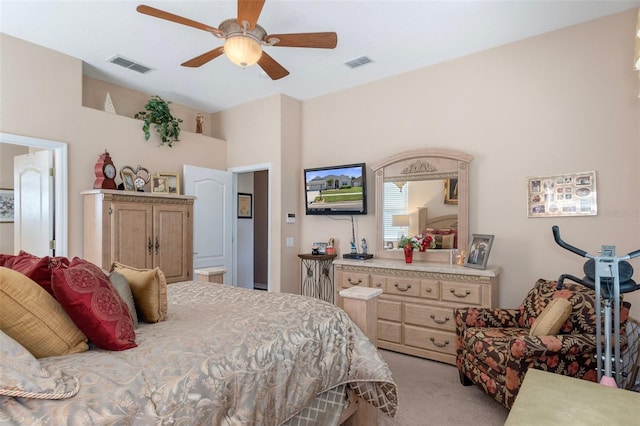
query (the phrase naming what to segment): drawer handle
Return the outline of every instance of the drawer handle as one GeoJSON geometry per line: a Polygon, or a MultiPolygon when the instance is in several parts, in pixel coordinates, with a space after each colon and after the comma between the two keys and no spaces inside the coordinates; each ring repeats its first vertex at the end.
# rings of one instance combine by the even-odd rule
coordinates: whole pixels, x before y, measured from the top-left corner
{"type": "Polygon", "coordinates": [[[377,284],[376,282],[376,287],[382,287],[382,283],[378,282],[377,284]]]}
{"type": "Polygon", "coordinates": [[[448,345],[449,343],[449,341],[447,340],[444,341],[444,343],[438,343],[436,342],[434,337],[430,337],[430,339],[429,339],[432,343],[433,344],[438,347],[444,347],[448,345]]]}
{"type": "Polygon", "coordinates": [[[453,295],[459,298],[463,298],[470,294],[471,293],[470,290],[465,290],[465,294],[460,294],[456,293],[454,288],[451,288],[450,291],[453,295]]]}
{"type": "Polygon", "coordinates": [[[362,279],[357,279],[359,280],[355,283],[351,281],[353,280],[349,277],[348,279],[347,277],[347,281],[352,285],[358,285],[362,283],[362,279]]]}
{"type": "Polygon", "coordinates": [[[430,317],[435,323],[440,324],[444,324],[450,320],[451,319],[447,316],[445,316],[443,320],[440,320],[436,319],[434,314],[431,314],[430,317]]]}
{"type": "Polygon", "coordinates": [[[410,290],[408,289],[411,289],[411,284],[406,284],[408,285],[404,288],[400,288],[398,283],[395,283],[394,286],[395,287],[400,291],[404,291],[403,292],[410,290]]]}
{"type": "Polygon", "coordinates": [[[426,288],[425,291],[426,293],[430,293],[432,292],[432,288],[426,288]]]}

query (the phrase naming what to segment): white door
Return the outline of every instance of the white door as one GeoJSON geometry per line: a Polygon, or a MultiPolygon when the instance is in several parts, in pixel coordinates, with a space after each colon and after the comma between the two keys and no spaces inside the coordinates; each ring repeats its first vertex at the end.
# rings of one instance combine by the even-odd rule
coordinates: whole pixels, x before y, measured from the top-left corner
{"type": "Polygon", "coordinates": [[[194,269],[219,266],[223,266],[226,270],[223,281],[227,284],[231,282],[232,270],[232,237],[233,219],[232,215],[233,189],[233,174],[230,172],[187,165],[183,167],[185,195],[192,195],[196,196],[194,204],[194,269]]]}
{"type": "Polygon", "coordinates": [[[23,250],[37,256],[55,255],[51,243],[54,239],[53,202],[54,198],[53,189],[53,176],[50,172],[53,168],[53,152],[48,149],[14,157],[15,220],[14,227],[14,251],[23,250]]]}

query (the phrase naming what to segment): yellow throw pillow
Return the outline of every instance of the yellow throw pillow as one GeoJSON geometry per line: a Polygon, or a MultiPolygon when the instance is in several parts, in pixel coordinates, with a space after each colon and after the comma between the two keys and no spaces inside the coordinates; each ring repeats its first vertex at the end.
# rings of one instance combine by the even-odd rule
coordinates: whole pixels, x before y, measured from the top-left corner
{"type": "Polygon", "coordinates": [[[88,350],[87,338],[74,323],[58,302],[37,283],[19,272],[0,266],[0,330],[19,343],[37,358],[77,353],[88,350]]]}
{"type": "Polygon", "coordinates": [[[149,269],[141,269],[135,268],[116,262],[112,264],[112,271],[116,271],[124,276],[127,280],[131,289],[136,307],[136,309],[142,316],[146,322],[155,323],[166,319],[167,311],[167,286],[166,279],[163,273],[159,268],[149,269]]]}
{"type": "Polygon", "coordinates": [[[553,335],[557,335],[562,327],[569,317],[572,311],[572,305],[568,300],[560,298],[552,300],[535,320],[531,327],[529,335],[532,336],[553,335]]]}

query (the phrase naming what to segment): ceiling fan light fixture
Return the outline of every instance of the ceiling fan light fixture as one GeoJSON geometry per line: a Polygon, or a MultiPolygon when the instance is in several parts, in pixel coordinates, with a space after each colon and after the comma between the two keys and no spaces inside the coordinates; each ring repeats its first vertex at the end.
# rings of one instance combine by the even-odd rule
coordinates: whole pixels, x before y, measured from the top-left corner
{"type": "Polygon", "coordinates": [[[224,46],[224,51],[228,59],[233,63],[244,68],[256,64],[262,55],[262,50],[259,43],[250,37],[242,35],[227,37],[224,46]]]}

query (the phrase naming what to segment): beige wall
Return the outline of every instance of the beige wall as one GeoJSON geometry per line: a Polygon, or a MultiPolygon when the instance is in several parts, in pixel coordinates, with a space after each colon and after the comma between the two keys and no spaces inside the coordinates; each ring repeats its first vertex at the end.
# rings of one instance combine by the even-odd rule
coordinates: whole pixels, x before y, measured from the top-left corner
{"type": "MultiPolygon", "coordinates": [[[[182,173],[183,164],[222,169],[226,169],[226,142],[204,135],[198,135],[184,130],[181,134],[181,141],[172,148],[157,146],[159,141],[155,134],[149,142],[145,142],[140,122],[130,117],[110,114],[103,111],[82,106],[82,61],[4,34],[0,34],[0,62],[2,66],[0,76],[0,132],[59,141],[68,143],[69,211],[69,256],[82,256],[82,228],[83,218],[81,192],[91,188],[95,178],[93,168],[99,154],[108,149],[117,168],[127,165],[135,167],[139,164],[149,169],[153,174],[160,171],[182,173]]],[[[113,101],[118,109],[118,98],[113,101]]],[[[106,93],[99,97],[103,102],[106,93]]]]}
{"type": "MultiPolygon", "coordinates": [[[[302,167],[365,161],[370,165],[395,152],[425,147],[452,148],[470,153],[475,157],[470,170],[470,232],[496,235],[489,262],[505,268],[501,278],[500,301],[501,306],[517,306],[537,277],[556,278],[563,273],[581,274],[583,259],[560,248],[552,241],[551,225],[559,225],[564,239],[590,252],[596,252],[602,244],[616,244],[621,254],[640,247],[640,183],[637,170],[640,144],[640,104],[637,72],[632,71],[636,10],[626,12],[387,79],[304,102],[302,167]],[[527,218],[525,177],[578,171],[597,170],[598,216],[576,218],[527,218]]],[[[312,216],[303,218],[302,246],[332,234],[340,240],[340,253],[348,252],[349,224],[312,216]]],[[[373,214],[358,218],[358,238],[365,237],[373,243],[375,232],[373,214]]],[[[640,311],[640,291],[628,296],[640,311]]],[[[372,176],[368,175],[370,192],[374,189],[372,176]]],[[[368,207],[375,206],[371,196],[368,207]]]]}
{"type": "Polygon", "coordinates": [[[300,244],[300,182],[302,175],[300,166],[301,140],[301,103],[284,95],[275,95],[217,113],[212,116],[213,135],[228,141],[228,168],[234,168],[268,164],[270,168],[269,174],[271,187],[271,244],[270,248],[271,264],[271,290],[298,293],[300,284],[298,253],[305,250],[300,244]],[[296,213],[298,219],[295,224],[285,224],[286,213],[296,213]],[[294,239],[294,247],[286,247],[286,241],[289,237],[294,239]]]}

